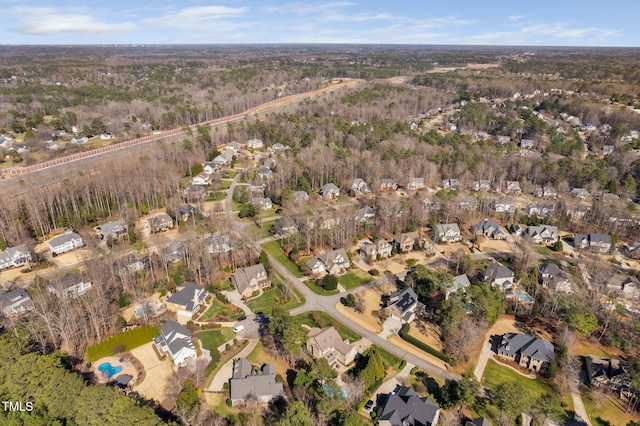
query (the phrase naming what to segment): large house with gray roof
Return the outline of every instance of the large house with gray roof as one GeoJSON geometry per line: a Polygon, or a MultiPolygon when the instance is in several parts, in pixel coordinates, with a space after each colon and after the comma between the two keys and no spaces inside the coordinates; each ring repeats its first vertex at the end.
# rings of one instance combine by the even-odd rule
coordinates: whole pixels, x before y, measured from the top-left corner
{"type": "Polygon", "coordinates": [[[55,255],[61,254],[74,249],[82,247],[84,244],[82,239],[80,235],[70,230],[66,230],[64,234],[59,236],[55,237],[48,242],[50,249],[55,255]]]}
{"type": "Polygon", "coordinates": [[[543,225],[537,226],[531,226],[527,227],[524,234],[532,238],[533,241],[537,244],[553,244],[558,241],[558,230],[557,226],[543,225]]]}
{"type": "Polygon", "coordinates": [[[476,225],[472,229],[475,235],[484,235],[490,239],[501,240],[505,240],[507,237],[507,233],[500,226],[500,225],[493,221],[488,219],[484,219],[484,220],[476,225]]]}
{"type": "Polygon", "coordinates": [[[445,294],[445,299],[449,298],[451,294],[464,289],[470,285],[470,280],[466,274],[462,274],[454,277],[452,287],[447,288],[445,294]]]}
{"type": "Polygon", "coordinates": [[[432,426],[438,423],[440,412],[440,408],[428,397],[421,397],[410,387],[402,387],[398,392],[388,395],[378,421],[378,425],[383,426],[432,426]]]}
{"type": "Polygon", "coordinates": [[[583,249],[587,249],[604,253],[610,250],[612,242],[610,235],[607,234],[592,233],[588,234],[575,234],[574,240],[574,244],[575,248],[583,249]]]}
{"type": "Polygon", "coordinates": [[[178,287],[178,291],[166,299],[167,308],[172,311],[176,312],[178,314],[191,319],[193,315],[204,302],[208,293],[206,289],[193,283],[186,283],[178,287]]]}
{"type": "Polygon", "coordinates": [[[234,285],[242,297],[247,298],[251,296],[254,292],[271,285],[271,282],[263,265],[261,264],[255,265],[239,269],[231,275],[231,281],[234,285]]]}
{"type": "Polygon", "coordinates": [[[53,294],[60,298],[75,298],[83,295],[93,286],[89,278],[81,274],[75,273],[70,273],[56,280],[50,282],[47,289],[53,294]]]}
{"type": "Polygon", "coordinates": [[[2,270],[11,267],[17,267],[22,266],[33,260],[30,252],[24,244],[16,246],[12,247],[8,247],[0,256],[0,270],[2,270]]]}
{"type": "Polygon", "coordinates": [[[509,268],[497,262],[493,262],[485,269],[481,271],[479,276],[482,281],[490,283],[493,287],[499,287],[503,291],[512,286],[515,275],[509,268]]]}
{"type": "Polygon", "coordinates": [[[183,366],[186,360],[197,356],[196,350],[191,338],[191,334],[187,328],[172,320],[168,320],[163,326],[160,331],[160,335],[153,340],[156,347],[161,355],[168,355],[176,366],[183,366]]]}
{"type": "Polygon", "coordinates": [[[341,248],[336,250],[329,250],[319,254],[310,259],[303,265],[303,269],[308,273],[317,274],[327,273],[335,275],[350,267],[351,264],[345,249],[341,248]]]}
{"type": "Polygon", "coordinates": [[[123,221],[116,220],[118,221],[111,221],[104,224],[96,227],[96,231],[97,231],[99,235],[101,240],[109,241],[110,240],[118,240],[124,236],[128,235],[128,229],[127,224],[123,221]]]}
{"type": "Polygon", "coordinates": [[[386,297],[383,297],[383,305],[388,311],[391,317],[396,319],[404,323],[411,323],[415,318],[417,312],[424,309],[424,304],[418,301],[418,298],[415,292],[410,286],[399,291],[393,293],[386,297]]]}
{"type": "Polygon", "coordinates": [[[338,362],[345,366],[351,364],[354,360],[357,351],[355,347],[350,344],[348,340],[342,338],[334,327],[333,326],[325,328],[312,328],[309,332],[309,339],[306,346],[309,353],[316,358],[325,358],[331,366],[338,362]]]}
{"type": "Polygon", "coordinates": [[[542,339],[533,337],[520,333],[507,333],[503,335],[497,351],[499,356],[509,359],[530,370],[538,372],[544,371],[554,360],[554,348],[552,343],[542,339]]]}
{"type": "Polygon", "coordinates": [[[456,223],[449,224],[438,224],[434,227],[433,232],[433,237],[436,242],[457,242],[462,240],[460,229],[456,223]]]}
{"type": "Polygon", "coordinates": [[[275,367],[270,364],[264,364],[260,370],[254,370],[251,362],[243,358],[239,358],[233,362],[233,369],[232,376],[229,381],[230,389],[230,399],[233,405],[245,404],[253,398],[262,403],[283,397],[284,395],[283,382],[276,382],[276,376],[275,367]]]}
{"type": "Polygon", "coordinates": [[[3,315],[8,316],[18,315],[28,311],[34,309],[35,305],[24,289],[20,288],[8,292],[0,294],[0,311],[3,315]]]}

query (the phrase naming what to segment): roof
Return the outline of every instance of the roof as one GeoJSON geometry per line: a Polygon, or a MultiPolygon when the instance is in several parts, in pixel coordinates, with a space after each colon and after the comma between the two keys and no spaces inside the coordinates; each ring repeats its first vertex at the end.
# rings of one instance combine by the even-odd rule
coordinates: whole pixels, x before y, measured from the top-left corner
{"type": "Polygon", "coordinates": [[[0,310],[2,310],[21,300],[27,301],[31,300],[25,290],[21,288],[16,289],[5,293],[0,294],[0,310]]]}
{"type": "Polygon", "coordinates": [[[435,230],[438,235],[445,235],[449,232],[451,232],[459,234],[460,230],[457,224],[455,223],[451,223],[453,224],[438,224],[435,226],[435,230]]]}
{"type": "Polygon", "coordinates": [[[186,310],[193,311],[195,307],[205,300],[207,292],[204,288],[193,283],[187,283],[178,287],[179,291],[170,296],[166,301],[178,305],[184,306],[186,310]]]}
{"type": "Polygon", "coordinates": [[[48,242],[51,247],[55,247],[63,245],[74,240],[81,239],[80,235],[74,232],[65,232],[64,234],[59,236],[55,237],[48,242]]]}
{"type": "Polygon", "coordinates": [[[391,302],[388,306],[396,306],[401,315],[410,311],[413,306],[418,303],[418,298],[415,292],[410,286],[404,289],[393,293],[388,297],[391,302]]]}
{"type": "Polygon", "coordinates": [[[428,397],[419,397],[417,393],[411,388],[403,387],[395,394],[389,395],[384,406],[383,411],[378,420],[381,421],[387,421],[394,426],[425,426],[435,424],[439,416],[439,412],[440,408],[428,397]]]}
{"type": "Polygon", "coordinates": [[[51,285],[57,289],[61,290],[65,290],[82,283],[90,283],[90,280],[86,277],[78,273],[71,273],[66,275],[52,282],[51,281],[51,285]]]}
{"type": "Polygon", "coordinates": [[[545,340],[533,337],[520,333],[505,333],[498,348],[498,352],[504,352],[513,355],[521,354],[537,360],[552,362],[554,358],[554,348],[552,344],[545,340]]]}
{"type": "Polygon", "coordinates": [[[173,320],[167,320],[160,331],[162,337],[165,341],[171,354],[176,354],[186,347],[195,351],[195,348],[191,340],[191,334],[187,328],[173,320]]]}
{"type": "Polygon", "coordinates": [[[499,279],[514,278],[514,273],[510,269],[503,265],[496,262],[492,262],[481,274],[484,281],[492,282],[499,279]]]}
{"type": "Polygon", "coordinates": [[[447,293],[455,292],[456,291],[466,287],[470,285],[470,283],[469,279],[466,274],[464,274],[454,277],[453,282],[453,286],[447,293]]]}
{"type": "Polygon", "coordinates": [[[329,194],[333,192],[339,192],[339,188],[334,184],[332,183],[328,183],[324,185],[323,185],[319,192],[320,192],[321,195],[324,195],[329,194]]]}
{"type": "Polygon", "coordinates": [[[560,268],[556,264],[551,262],[546,262],[548,263],[543,263],[539,268],[539,273],[542,274],[554,276],[564,276],[564,274],[560,268]]]}
{"type": "Polygon", "coordinates": [[[275,369],[272,365],[266,364],[258,371],[253,371],[252,363],[243,358],[239,358],[234,363],[232,376],[230,380],[230,400],[245,400],[252,397],[283,395],[283,383],[275,381],[275,369]]]}
{"type": "Polygon", "coordinates": [[[262,264],[257,264],[247,267],[238,269],[232,275],[234,281],[237,287],[239,292],[242,294],[246,289],[250,287],[251,280],[256,278],[262,274],[266,274],[266,270],[262,264]]]}
{"type": "Polygon", "coordinates": [[[480,417],[472,420],[468,420],[465,425],[466,426],[492,426],[491,422],[485,418],[484,417],[480,417]]]}
{"type": "Polygon", "coordinates": [[[352,350],[352,346],[344,341],[335,328],[333,326],[320,329],[314,328],[309,331],[309,339],[315,341],[322,352],[330,349],[334,349],[342,354],[347,354],[352,350]]]}
{"type": "Polygon", "coordinates": [[[116,220],[118,221],[111,221],[97,227],[98,230],[102,231],[103,234],[109,235],[116,234],[127,230],[127,224],[123,221],[116,220]]]}

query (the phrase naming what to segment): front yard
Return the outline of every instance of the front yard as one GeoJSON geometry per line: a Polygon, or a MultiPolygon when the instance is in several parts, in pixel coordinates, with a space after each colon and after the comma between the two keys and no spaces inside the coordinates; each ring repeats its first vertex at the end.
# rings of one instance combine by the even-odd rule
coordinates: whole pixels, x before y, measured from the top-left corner
{"type": "Polygon", "coordinates": [[[300,323],[311,327],[326,328],[324,327],[334,326],[342,338],[348,340],[352,343],[361,339],[361,336],[354,332],[350,329],[338,322],[332,317],[324,312],[312,311],[295,316],[294,319],[300,323]]]}
{"type": "Polygon", "coordinates": [[[264,313],[269,311],[271,307],[279,305],[283,307],[287,310],[289,310],[302,305],[305,301],[303,296],[294,288],[290,287],[291,291],[291,295],[289,299],[286,303],[282,303],[282,292],[279,281],[274,278],[274,285],[269,289],[263,292],[263,294],[258,297],[247,302],[247,304],[252,311],[256,313],[260,312],[264,313]]]}
{"type": "Polygon", "coordinates": [[[201,321],[211,321],[209,320],[218,321],[233,321],[243,315],[243,311],[233,305],[224,304],[219,300],[213,296],[212,297],[211,306],[207,310],[198,320],[201,321]]]}
{"type": "Polygon", "coordinates": [[[304,277],[304,273],[299,269],[297,265],[288,258],[281,250],[279,245],[279,241],[273,241],[262,244],[262,248],[273,257],[293,274],[297,277],[300,278],[304,277]]]}
{"type": "Polygon", "coordinates": [[[591,421],[594,426],[605,425],[624,425],[632,421],[639,422],[638,416],[632,416],[626,412],[626,403],[612,396],[593,393],[584,393],[582,397],[585,408],[589,416],[591,421]]]}
{"type": "Polygon", "coordinates": [[[234,334],[231,328],[223,328],[219,330],[213,330],[200,332],[198,335],[201,341],[202,347],[207,350],[217,349],[221,345],[228,341],[233,339],[234,334]]]}
{"type": "Polygon", "coordinates": [[[339,277],[339,282],[344,288],[348,290],[371,282],[374,280],[370,274],[363,270],[358,268],[359,269],[354,269],[339,277]]]}

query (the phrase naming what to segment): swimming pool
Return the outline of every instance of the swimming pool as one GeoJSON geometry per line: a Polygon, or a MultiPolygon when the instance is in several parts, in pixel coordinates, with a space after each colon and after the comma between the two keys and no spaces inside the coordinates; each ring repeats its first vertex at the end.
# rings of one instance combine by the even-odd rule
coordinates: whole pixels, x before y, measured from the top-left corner
{"type": "Polygon", "coordinates": [[[524,293],[517,293],[517,292],[514,294],[526,303],[532,303],[533,301],[533,300],[528,294],[524,293]]]}
{"type": "Polygon", "coordinates": [[[122,371],[123,367],[121,366],[113,366],[108,362],[99,365],[97,369],[102,373],[102,377],[107,379],[118,373],[122,371]]]}

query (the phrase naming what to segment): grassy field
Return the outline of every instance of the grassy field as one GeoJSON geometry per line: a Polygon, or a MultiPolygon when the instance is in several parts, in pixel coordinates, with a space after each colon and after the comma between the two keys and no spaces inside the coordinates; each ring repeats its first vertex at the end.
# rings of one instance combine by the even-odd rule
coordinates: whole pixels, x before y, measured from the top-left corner
{"type": "Polygon", "coordinates": [[[602,396],[599,401],[595,402],[589,394],[583,394],[583,403],[592,423],[594,426],[605,425],[623,425],[627,424],[631,421],[639,421],[638,417],[634,417],[625,412],[626,406],[624,402],[610,396],[602,396]]]}
{"type": "Polygon", "coordinates": [[[508,367],[504,366],[493,360],[489,359],[482,379],[482,384],[491,390],[501,383],[520,383],[523,387],[527,397],[526,398],[527,404],[533,404],[542,394],[547,393],[551,394],[557,401],[558,407],[561,407],[560,398],[555,389],[548,384],[540,380],[527,378],[508,367]]]}
{"type": "Polygon", "coordinates": [[[232,181],[230,180],[222,179],[220,182],[220,189],[225,190],[229,188],[231,184],[232,181]]]}
{"type": "Polygon", "coordinates": [[[154,326],[140,327],[117,334],[97,344],[88,347],[86,355],[87,361],[92,362],[107,356],[112,356],[116,353],[121,352],[126,352],[149,342],[155,337],[159,335],[159,328],[154,326]]]}
{"type": "Polygon", "coordinates": [[[552,256],[557,253],[549,248],[550,247],[542,246],[537,248],[538,253],[543,255],[552,256]]]}
{"type": "Polygon", "coordinates": [[[262,239],[267,238],[271,236],[270,230],[273,225],[275,221],[275,219],[271,220],[268,220],[264,221],[263,220],[260,226],[259,238],[262,239]]]}
{"type": "Polygon", "coordinates": [[[340,291],[336,290],[328,291],[318,285],[313,281],[309,280],[306,280],[302,282],[310,289],[315,293],[322,296],[328,296],[336,294],[340,291]]]}
{"type": "Polygon", "coordinates": [[[214,318],[218,315],[220,315],[220,318],[225,318],[229,320],[235,320],[243,314],[239,308],[233,309],[230,305],[226,305],[221,302],[216,298],[212,297],[211,305],[203,315],[198,319],[201,321],[206,321],[210,320],[214,318]]]}
{"type": "Polygon", "coordinates": [[[304,277],[304,273],[298,268],[298,266],[285,256],[285,255],[280,249],[278,241],[273,241],[268,243],[262,244],[263,249],[272,256],[298,278],[304,277]]]}
{"type": "Polygon", "coordinates": [[[365,271],[358,268],[350,271],[343,275],[339,277],[339,282],[344,288],[348,290],[373,281],[373,277],[365,271]]]}
{"type": "Polygon", "coordinates": [[[211,350],[217,348],[221,345],[230,340],[232,340],[234,335],[232,330],[229,328],[225,328],[218,330],[204,331],[198,334],[202,344],[203,349],[211,350]]]}
{"type": "Polygon", "coordinates": [[[271,307],[279,305],[283,307],[287,310],[289,310],[304,304],[304,297],[296,290],[292,288],[292,296],[288,302],[284,304],[281,304],[282,292],[280,288],[276,285],[271,288],[258,297],[249,301],[247,304],[252,311],[256,313],[259,312],[268,312],[271,307]]]}
{"type": "Polygon", "coordinates": [[[361,339],[361,336],[337,321],[333,317],[323,312],[313,311],[298,315],[294,317],[299,323],[312,327],[324,328],[325,327],[334,326],[342,338],[348,340],[352,343],[361,339]]]}

